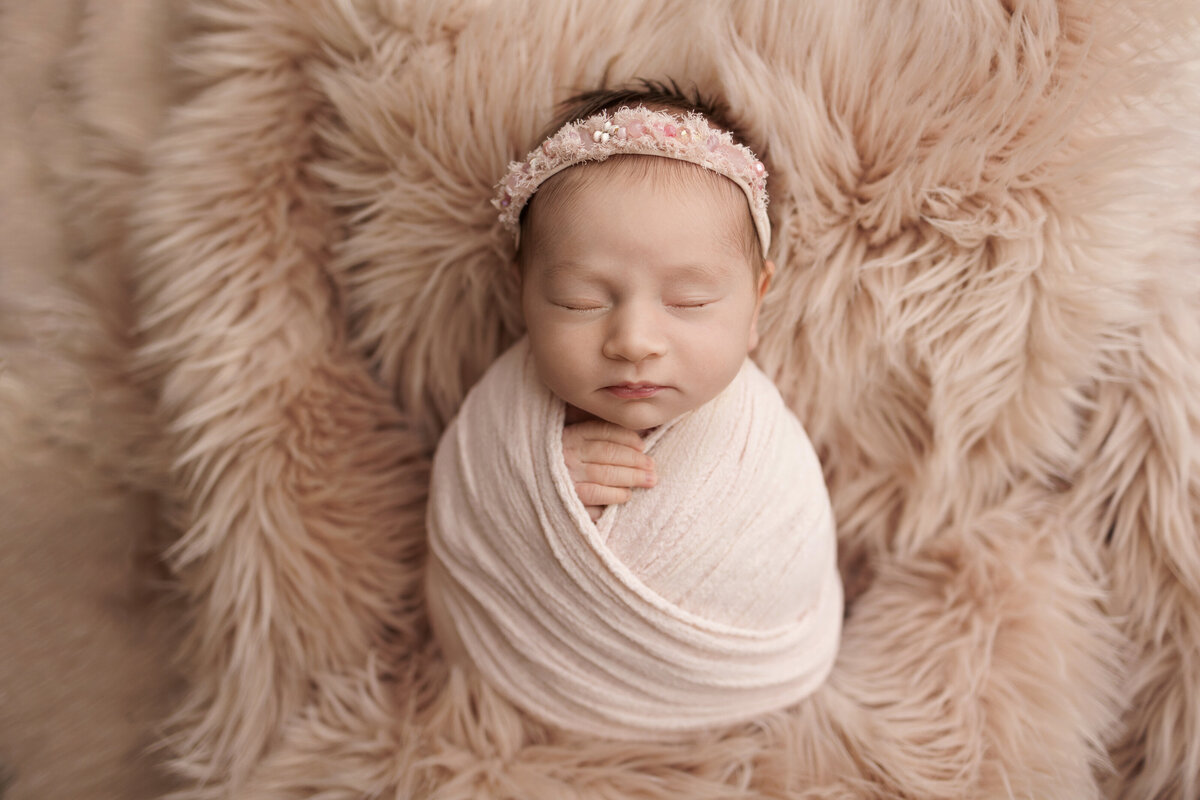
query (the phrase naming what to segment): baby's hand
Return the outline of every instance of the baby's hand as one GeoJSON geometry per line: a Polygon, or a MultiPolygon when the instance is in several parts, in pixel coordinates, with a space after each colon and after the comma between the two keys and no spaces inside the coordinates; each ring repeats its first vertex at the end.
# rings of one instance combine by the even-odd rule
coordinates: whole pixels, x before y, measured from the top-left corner
{"type": "Polygon", "coordinates": [[[588,421],[565,426],[562,435],[565,462],[577,494],[586,507],[593,521],[598,519],[606,505],[624,503],[630,498],[632,487],[653,487],[656,483],[653,459],[642,452],[644,445],[637,433],[614,424],[600,421],[588,421]]]}

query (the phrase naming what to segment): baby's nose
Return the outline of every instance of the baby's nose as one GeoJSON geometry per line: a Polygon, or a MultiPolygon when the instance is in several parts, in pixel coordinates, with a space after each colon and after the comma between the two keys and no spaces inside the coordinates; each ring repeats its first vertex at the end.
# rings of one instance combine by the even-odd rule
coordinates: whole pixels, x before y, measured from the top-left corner
{"type": "Polygon", "coordinates": [[[666,346],[665,339],[651,312],[631,308],[620,311],[613,316],[603,347],[603,353],[607,358],[635,362],[661,355],[665,352],[666,346]]]}

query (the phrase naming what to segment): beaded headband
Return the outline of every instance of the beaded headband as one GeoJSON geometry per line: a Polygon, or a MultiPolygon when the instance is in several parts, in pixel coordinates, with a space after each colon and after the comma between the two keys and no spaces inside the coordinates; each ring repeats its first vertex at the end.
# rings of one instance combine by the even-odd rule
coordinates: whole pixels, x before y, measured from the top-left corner
{"type": "Polygon", "coordinates": [[[693,111],[681,116],[666,112],[653,111],[639,106],[621,108],[610,115],[603,113],[567,124],[527,155],[523,162],[511,162],[507,175],[497,186],[497,195],[491,203],[500,211],[500,220],[519,244],[521,211],[542,183],[559,172],[583,162],[604,160],[616,154],[652,155],[690,162],[723,175],[738,185],[746,196],[764,256],[770,246],[771,232],[767,212],[766,169],[749,148],[735,142],[729,132],[711,126],[703,116],[693,111]]]}

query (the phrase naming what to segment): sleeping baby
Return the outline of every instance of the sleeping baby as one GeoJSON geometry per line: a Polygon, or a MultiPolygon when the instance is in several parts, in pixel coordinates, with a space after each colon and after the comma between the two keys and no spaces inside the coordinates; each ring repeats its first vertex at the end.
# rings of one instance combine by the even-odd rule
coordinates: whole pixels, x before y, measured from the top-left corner
{"type": "Polygon", "coordinates": [[[570,731],[622,739],[662,740],[737,722],[793,704],[820,686],[832,666],[840,636],[842,601],[833,521],[821,469],[807,436],[772,384],[747,356],[756,344],[759,309],[775,268],[765,256],[770,243],[765,167],[727,128],[715,109],[670,87],[648,83],[634,89],[582,95],[563,124],[501,181],[497,202],[502,221],[516,237],[526,335],[499,358],[470,393],[436,449],[428,514],[431,556],[425,585],[435,634],[448,660],[469,667],[530,715],[570,731]]]}

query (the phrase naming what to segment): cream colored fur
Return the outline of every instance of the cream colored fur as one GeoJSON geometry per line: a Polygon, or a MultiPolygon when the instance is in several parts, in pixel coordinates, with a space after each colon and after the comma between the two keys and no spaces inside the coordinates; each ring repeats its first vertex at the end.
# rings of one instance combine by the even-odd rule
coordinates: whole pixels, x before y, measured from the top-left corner
{"type": "MultiPolygon", "coordinates": [[[[188,797],[673,798],[677,797],[1194,798],[1200,791],[1200,220],[1197,62],[1200,26],[1194,2],[784,2],[544,3],[197,0],[190,4],[175,105],[160,133],[107,183],[92,173],[94,231],[131,230],[127,279],[136,303],[136,385],[154,398],[156,428],[122,400],[131,429],[155,431],[163,456],[116,436],[96,457],[146,481],[164,469],[164,510],[179,533],[167,556],[188,607],[187,688],[166,741],[188,797]],[[421,598],[424,499],[431,448],[472,383],[520,332],[509,244],[486,201],[508,160],[522,154],[569,91],[634,77],[677,77],[725,97],[769,162],[778,277],[765,306],[758,359],[804,423],[826,467],[849,595],[842,651],[827,687],[791,710],[681,746],[636,747],[579,739],[534,725],[485,687],[448,672],[431,642],[421,598]]],[[[95,75],[82,97],[118,90],[120,75],[95,75]]],[[[136,141],[102,127],[99,142],[136,141]]]]}
{"type": "Polygon", "coordinates": [[[129,379],[131,309],[122,244],[142,155],[163,116],[170,88],[166,54],[172,36],[168,8],[154,0],[67,2],[60,0],[0,0],[0,794],[7,800],[74,798],[117,800],[156,797],[173,785],[161,768],[158,725],[174,705],[172,661],[179,625],[150,588],[164,579],[154,549],[156,519],[152,477],[166,474],[153,444],[161,438],[145,413],[153,406],[129,379]]]}

